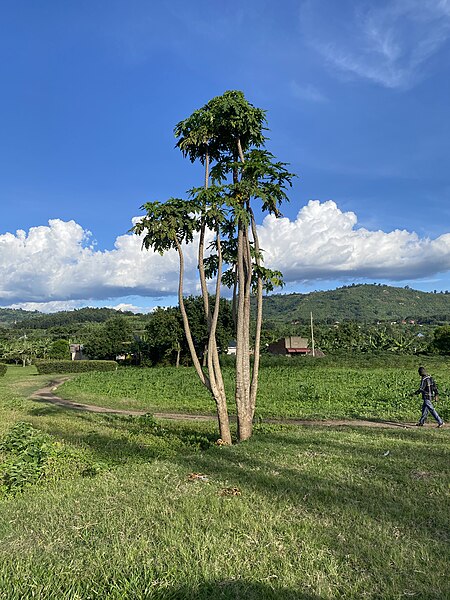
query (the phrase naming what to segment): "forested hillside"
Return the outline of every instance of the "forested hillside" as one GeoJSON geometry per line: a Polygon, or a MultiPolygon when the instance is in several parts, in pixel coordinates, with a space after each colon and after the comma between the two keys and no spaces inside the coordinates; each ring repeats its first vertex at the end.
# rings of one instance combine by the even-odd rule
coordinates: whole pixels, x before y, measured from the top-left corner
{"type": "MultiPolygon", "coordinates": [[[[274,294],[264,298],[264,318],[269,321],[288,323],[295,321],[302,323],[309,322],[311,311],[316,322],[332,323],[347,320],[369,323],[412,320],[433,324],[450,322],[450,295],[448,291],[431,293],[419,291],[406,287],[402,288],[375,284],[362,284],[343,287],[334,290],[313,292],[306,294],[274,294]]],[[[107,308],[86,308],[49,314],[4,308],[0,308],[0,326],[17,326],[28,329],[45,329],[87,323],[101,323],[116,315],[117,311],[107,308]]],[[[133,313],[124,313],[131,317],[133,313]]]]}
{"type": "Polygon", "coordinates": [[[337,321],[351,320],[369,323],[410,320],[436,324],[450,321],[450,295],[448,291],[432,293],[414,290],[407,287],[403,288],[374,284],[362,284],[342,287],[335,290],[314,292],[307,294],[278,294],[269,296],[264,299],[264,316],[266,320],[288,323],[295,321],[302,323],[309,321],[311,311],[316,322],[333,323],[337,321]]]}
{"type": "MultiPolygon", "coordinates": [[[[77,309],[70,311],[62,311],[48,314],[38,313],[25,313],[21,320],[17,319],[17,324],[20,328],[33,329],[47,329],[51,327],[62,327],[76,324],[91,323],[102,323],[119,313],[116,310],[108,308],[97,308],[85,307],[87,308],[77,309]]],[[[130,312],[122,312],[119,314],[134,315],[130,312]]]]}
{"type": "Polygon", "coordinates": [[[41,313],[34,311],[27,311],[20,309],[0,308],[0,326],[8,327],[14,325],[14,323],[28,319],[32,319],[38,317],[41,313]]]}

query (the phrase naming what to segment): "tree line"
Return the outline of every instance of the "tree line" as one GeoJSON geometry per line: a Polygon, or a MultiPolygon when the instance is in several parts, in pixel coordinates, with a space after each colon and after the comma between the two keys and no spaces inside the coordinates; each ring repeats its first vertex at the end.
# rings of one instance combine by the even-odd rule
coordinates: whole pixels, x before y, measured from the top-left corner
{"type": "MultiPolygon", "coordinates": [[[[138,366],[191,365],[192,361],[184,332],[182,315],[178,307],[163,308],[159,307],[150,314],[136,318],[116,313],[104,322],[77,324],[74,334],[61,336],[61,331],[52,328],[38,330],[32,329],[20,332],[0,327],[0,361],[28,365],[35,359],[70,359],[69,347],[71,343],[83,344],[86,358],[104,360],[116,360],[119,356],[123,364],[129,364],[138,366]]],[[[450,326],[370,325],[351,321],[332,325],[321,323],[314,325],[315,345],[327,354],[377,354],[381,353],[404,354],[435,354],[450,355],[450,326]]],[[[208,342],[208,326],[204,315],[202,298],[192,296],[185,299],[185,305],[191,325],[193,342],[201,363],[205,364],[208,342]]],[[[295,335],[310,338],[309,326],[299,324],[294,326],[267,320],[261,330],[261,354],[267,353],[267,346],[281,337],[295,335]]],[[[217,341],[219,356],[223,358],[234,336],[234,326],[231,302],[221,298],[221,309],[217,327],[217,341]]],[[[254,340],[254,323],[251,334],[254,340]]]]}

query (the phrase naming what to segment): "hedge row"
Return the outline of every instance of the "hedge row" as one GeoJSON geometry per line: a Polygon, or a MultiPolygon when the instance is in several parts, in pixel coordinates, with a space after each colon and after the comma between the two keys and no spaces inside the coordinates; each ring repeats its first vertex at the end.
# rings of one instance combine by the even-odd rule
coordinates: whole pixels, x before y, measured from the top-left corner
{"type": "Polygon", "coordinates": [[[79,373],[93,371],[115,371],[118,367],[117,361],[107,360],[36,360],[35,365],[39,374],[60,373],[79,373]]]}
{"type": "Polygon", "coordinates": [[[7,365],[2,363],[0,363],[0,376],[6,375],[5,374],[7,369],[7,365]]]}

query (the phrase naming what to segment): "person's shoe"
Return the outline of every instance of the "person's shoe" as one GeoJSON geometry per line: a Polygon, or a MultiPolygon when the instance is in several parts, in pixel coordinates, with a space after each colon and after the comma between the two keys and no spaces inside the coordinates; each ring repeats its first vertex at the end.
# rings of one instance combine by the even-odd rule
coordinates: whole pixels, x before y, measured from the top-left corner
{"type": "Polygon", "coordinates": [[[445,424],[446,423],[442,422],[438,424],[437,427],[438,428],[440,428],[444,426],[445,424]]]}
{"type": "Polygon", "coordinates": [[[418,427],[423,426],[423,424],[424,423],[419,422],[414,425],[418,427]]]}

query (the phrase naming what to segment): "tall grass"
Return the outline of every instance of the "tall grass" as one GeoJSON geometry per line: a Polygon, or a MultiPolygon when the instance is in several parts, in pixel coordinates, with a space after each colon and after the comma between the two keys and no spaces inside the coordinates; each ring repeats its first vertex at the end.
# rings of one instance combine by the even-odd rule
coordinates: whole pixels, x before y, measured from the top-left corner
{"type": "MultiPolygon", "coordinates": [[[[260,418],[354,418],[387,419],[402,421],[412,421],[417,419],[420,413],[420,397],[410,395],[420,384],[416,366],[412,368],[382,367],[362,368],[333,366],[325,363],[308,361],[298,367],[286,361],[278,366],[265,366],[261,368],[256,413],[260,418]]],[[[90,373],[79,376],[61,386],[58,393],[66,398],[111,408],[132,409],[154,412],[214,413],[214,402],[198,379],[193,369],[168,367],[147,369],[129,368],[121,369],[113,373],[90,373]]],[[[445,363],[438,362],[432,372],[439,384],[441,395],[441,404],[437,407],[445,420],[449,417],[450,373],[445,363]]],[[[232,367],[224,367],[225,385],[229,399],[233,399],[234,375],[232,367]]],[[[230,413],[234,413],[235,408],[231,400],[229,404],[230,413]]]]}
{"type": "Polygon", "coordinates": [[[450,597],[450,581],[448,575],[450,495],[449,431],[432,429],[392,430],[258,425],[251,441],[231,447],[214,446],[215,428],[213,423],[155,423],[151,418],[125,417],[82,413],[28,400],[29,391],[45,383],[30,370],[15,370],[0,380],[0,411],[4,430],[19,420],[27,422],[99,468],[84,478],[78,471],[62,473],[60,478],[49,478],[15,496],[0,500],[0,598],[52,600],[237,599],[278,600],[399,599],[440,600],[450,597]]]}
{"type": "Polygon", "coordinates": [[[75,479],[3,502],[0,532],[0,596],[13,600],[27,598],[63,599],[90,598],[115,599],[173,598],[186,599],[234,598],[349,599],[396,599],[411,597],[429,600],[449,598],[448,560],[449,539],[448,456],[443,437],[433,432],[332,431],[325,429],[294,429],[286,427],[262,430],[250,443],[228,448],[213,448],[204,453],[180,453],[170,459],[141,463],[130,456],[126,465],[113,468],[92,479],[75,479]],[[188,480],[192,472],[205,474],[205,480],[188,480]]]}

